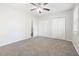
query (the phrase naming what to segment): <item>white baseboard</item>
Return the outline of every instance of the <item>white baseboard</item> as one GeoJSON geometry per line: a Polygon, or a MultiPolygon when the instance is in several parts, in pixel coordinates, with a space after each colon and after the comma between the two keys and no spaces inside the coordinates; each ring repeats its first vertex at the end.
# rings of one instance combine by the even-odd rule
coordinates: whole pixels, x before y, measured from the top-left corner
{"type": "Polygon", "coordinates": [[[14,40],[16,39],[12,40],[14,41],[9,40],[11,41],[5,41],[7,42],[0,43],[0,47],[3,46],[10,44],[23,40],[31,38],[32,37],[25,37],[27,38],[22,38],[14,40]]]}

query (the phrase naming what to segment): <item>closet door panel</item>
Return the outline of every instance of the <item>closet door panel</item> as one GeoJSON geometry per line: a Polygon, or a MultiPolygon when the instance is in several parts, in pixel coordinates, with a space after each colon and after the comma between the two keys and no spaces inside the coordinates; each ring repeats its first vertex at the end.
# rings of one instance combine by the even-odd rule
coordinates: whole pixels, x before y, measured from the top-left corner
{"type": "Polygon", "coordinates": [[[65,18],[55,18],[50,22],[52,22],[51,29],[52,27],[51,33],[52,31],[52,37],[54,38],[61,39],[65,39],[65,18]]]}
{"type": "Polygon", "coordinates": [[[47,36],[48,38],[49,32],[49,25],[50,21],[48,20],[39,20],[38,27],[38,36],[47,36]]]}

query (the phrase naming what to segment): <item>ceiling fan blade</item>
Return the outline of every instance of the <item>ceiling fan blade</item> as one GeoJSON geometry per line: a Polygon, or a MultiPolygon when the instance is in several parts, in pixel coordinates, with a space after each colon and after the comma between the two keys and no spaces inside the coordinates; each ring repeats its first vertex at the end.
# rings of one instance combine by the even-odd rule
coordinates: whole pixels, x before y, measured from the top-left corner
{"type": "Polygon", "coordinates": [[[49,11],[51,10],[47,8],[43,8],[43,10],[45,10],[49,11]]]}
{"type": "Polygon", "coordinates": [[[35,6],[38,6],[34,3],[29,3],[35,6]]]}
{"type": "Polygon", "coordinates": [[[49,3],[43,3],[43,5],[47,5],[49,3]]]}
{"type": "Polygon", "coordinates": [[[37,9],[38,8],[34,8],[32,9],[30,10],[32,11],[37,9]]]}

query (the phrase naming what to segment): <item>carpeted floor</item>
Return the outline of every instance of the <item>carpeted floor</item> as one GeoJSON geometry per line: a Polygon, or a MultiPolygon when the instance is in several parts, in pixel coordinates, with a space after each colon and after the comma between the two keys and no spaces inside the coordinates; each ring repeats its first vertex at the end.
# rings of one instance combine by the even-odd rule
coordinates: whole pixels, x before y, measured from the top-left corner
{"type": "Polygon", "coordinates": [[[0,55],[3,56],[78,56],[78,55],[72,43],[73,42],[62,40],[54,39],[43,37],[35,37],[35,38],[23,40],[18,42],[14,43],[1,47],[0,48],[0,55]]]}

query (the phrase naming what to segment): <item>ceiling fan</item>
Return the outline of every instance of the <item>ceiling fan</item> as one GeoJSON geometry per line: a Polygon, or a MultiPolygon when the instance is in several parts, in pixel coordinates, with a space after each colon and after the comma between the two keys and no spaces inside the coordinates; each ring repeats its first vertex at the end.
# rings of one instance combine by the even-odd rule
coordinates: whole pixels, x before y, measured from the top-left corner
{"type": "Polygon", "coordinates": [[[43,7],[45,6],[49,3],[29,3],[31,4],[36,7],[30,10],[32,11],[36,10],[37,12],[42,13],[44,11],[50,11],[50,9],[43,7]]]}

